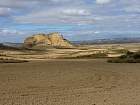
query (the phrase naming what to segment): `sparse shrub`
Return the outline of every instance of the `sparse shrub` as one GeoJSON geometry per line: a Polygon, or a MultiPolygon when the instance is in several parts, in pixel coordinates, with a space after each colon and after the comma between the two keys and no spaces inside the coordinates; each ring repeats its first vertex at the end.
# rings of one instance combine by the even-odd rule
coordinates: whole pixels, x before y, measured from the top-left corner
{"type": "Polygon", "coordinates": [[[127,58],[127,55],[123,55],[118,58],[122,59],[127,58]]]}
{"type": "Polygon", "coordinates": [[[130,52],[126,49],[118,49],[113,51],[116,51],[114,52],[121,53],[125,53],[130,52]]]}
{"type": "Polygon", "coordinates": [[[65,57],[68,59],[89,59],[102,58],[106,58],[107,56],[107,54],[105,53],[97,53],[97,54],[83,55],[81,55],[73,57],[65,57]]]}
{"type": "Polygon", "coordinates": [[[4,58],[0,58],[0,63],[20,63],[29,62],[26,60],[20,60],[16,59],[4,58]]]}
{"type": "Polygon", "coordinates": [[[140,52],[136,52],[138,53],[134,53],[133,56],[135,59],[140,59],[140,52]]]}
{"type": "Polygon", "coordinates": [[[129,50],[126,54],[121,56],[117,58],[112,58],[107,61],[107,62],[112,63],[140,63],[140,52],[129,52],[129,50]]]}

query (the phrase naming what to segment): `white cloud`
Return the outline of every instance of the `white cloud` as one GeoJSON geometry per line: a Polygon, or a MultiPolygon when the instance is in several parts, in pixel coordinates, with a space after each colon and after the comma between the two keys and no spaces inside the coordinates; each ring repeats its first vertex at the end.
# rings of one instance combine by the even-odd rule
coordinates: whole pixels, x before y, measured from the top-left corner
{"type": "Polygon", "coordinates": [[[90,15],[90,12],[88,10],[82,9],[65,9],[61,11],[63,12],[62,13],[66,15],[90,15]]]}
{"type": "Polygon", "coordinates": [[[110,3],[112,1],[110,0],[96,0],[96,3],[99,4],[103,4],[110,3]]]}
{"type": "Polygon", "coordinates": [[[127,12],[140,12],[140,6],[128,6],[130,7],[126,7],[125,10],[127,12]]]}
{"type": "Polygon", "coordinates": [[[0,6],[0,16],[7,16],[11,13],[11,9],[9,8],[1,8],[0,6]]]}
{"type": "Polygon", "coordinates": [[[92,18],[86,17],[85,18],[79,17],[70,17],[72,16],[68,17],[67,16],[61,17],[48,17],[50,18],[44,17],[39,17],[25,16],[19,16],[21,17],[16,17],[14,18],[16,22],[23,24],[21,23],[23,23],[27,24],[25,23],[40,24],[59,24],[63,23],[68,24],[92,24],[96,21],[92,18]]]}
{"type": "Polygon", "coordinates": [[[38,2],[37,0],[0,0],[0,7],[14,8],[22,8],[31,6],[38,2]]]}
{"type": "Polygon", "coordinates": [[[23,33],[16,30],[9,29],[5,28],[1,29],[0,30],[0,34],[3,35],[16,35],[23,34],[23,33]]]}
{"type": "MultiPolygon", "coordinates": [[[[16,8],[23,8],[27,7],[25,8],[36,7],[40,7],[44,5],[45,7],[45,5],[48,6],[54,4],[58,4],[65,3],[70,2],[68,3],[73,3],[78,2],[76,0],[0,0],[0,7],[16,8]]],[[[79,3],[83,0],[80,0],[78,1],[79,3]]]]}
{"type": "Polygon", "coordinates": [[[88,30],[81,30],[77,32],[74,32],[78,35],[96,35],[100,33],[100,31],[88,30]]]}
{"type": "Polygon", "coordinates": [[[67,2],[71,0],[50,0],[50,1],[58,3],[61,2],[67,2]]]}
{"type": "Polygon", "coordinates": [[[24,16],[18,16],[14,17],[15,20],[20,23],[81,23],[81,24],[85,23],[83,24],[88,23],[93,23],[93,18],[89,18],[89,17],[91,14],[89,10],[88,9],[80,8],[62,7],[64,8],[51,9],[50,8],[47,12],[46,9],[38,11],[36,11],[24,16]]]}
{"type": "Polygon", "coordinates": [[[140,0],[122,0],[121,3],[123,6],[124,11],[127,12],[135,13],[140,12],[140,0]]]}

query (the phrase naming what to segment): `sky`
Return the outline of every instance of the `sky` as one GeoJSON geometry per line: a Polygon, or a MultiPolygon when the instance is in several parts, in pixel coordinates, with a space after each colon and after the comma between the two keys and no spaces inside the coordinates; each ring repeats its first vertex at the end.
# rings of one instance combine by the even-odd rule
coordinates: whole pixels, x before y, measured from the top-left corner
{"type": "Polygon", "coordinates": [[[42,33],[59,32],[66,38],[73,41],[86,40],[90,40],[108,38],[112,38],[135,37],[140,37],[140,0],[0,0],[0,42],[23,42],[24,39],[29,36],[36,33],[42,33]]]}

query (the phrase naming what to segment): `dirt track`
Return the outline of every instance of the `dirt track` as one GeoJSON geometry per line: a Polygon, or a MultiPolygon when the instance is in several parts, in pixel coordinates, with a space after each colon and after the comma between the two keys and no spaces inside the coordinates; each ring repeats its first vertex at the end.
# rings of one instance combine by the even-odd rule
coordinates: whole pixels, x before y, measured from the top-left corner
{"type": "Polygon", "coordinates": [[[35,61],[27,63],[15,64],[0,64],[0,105],[140,105],[140,64],[110,64],[105,62],[105,60],[83,60],[72,60],[66,59],[68,60],[59,60],[39,61],[35,61]]]}

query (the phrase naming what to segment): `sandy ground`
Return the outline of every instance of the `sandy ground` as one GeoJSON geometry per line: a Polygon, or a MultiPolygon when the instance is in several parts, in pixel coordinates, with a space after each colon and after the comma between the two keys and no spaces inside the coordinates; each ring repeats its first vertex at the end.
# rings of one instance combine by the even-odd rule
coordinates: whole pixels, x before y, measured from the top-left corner
{"type": "Polygon", "coordinates": [[[98,59],[91,60],[85,59],[81,60],[75,59],[74,60],[70,59],[65,60],[61,59],[61,60],[36,61],[26,63],[14,64],[0,64],[0,105],[140,105],[140,64],[112,64],[105,62],[107,61],[102,59],[98,59]]]}

